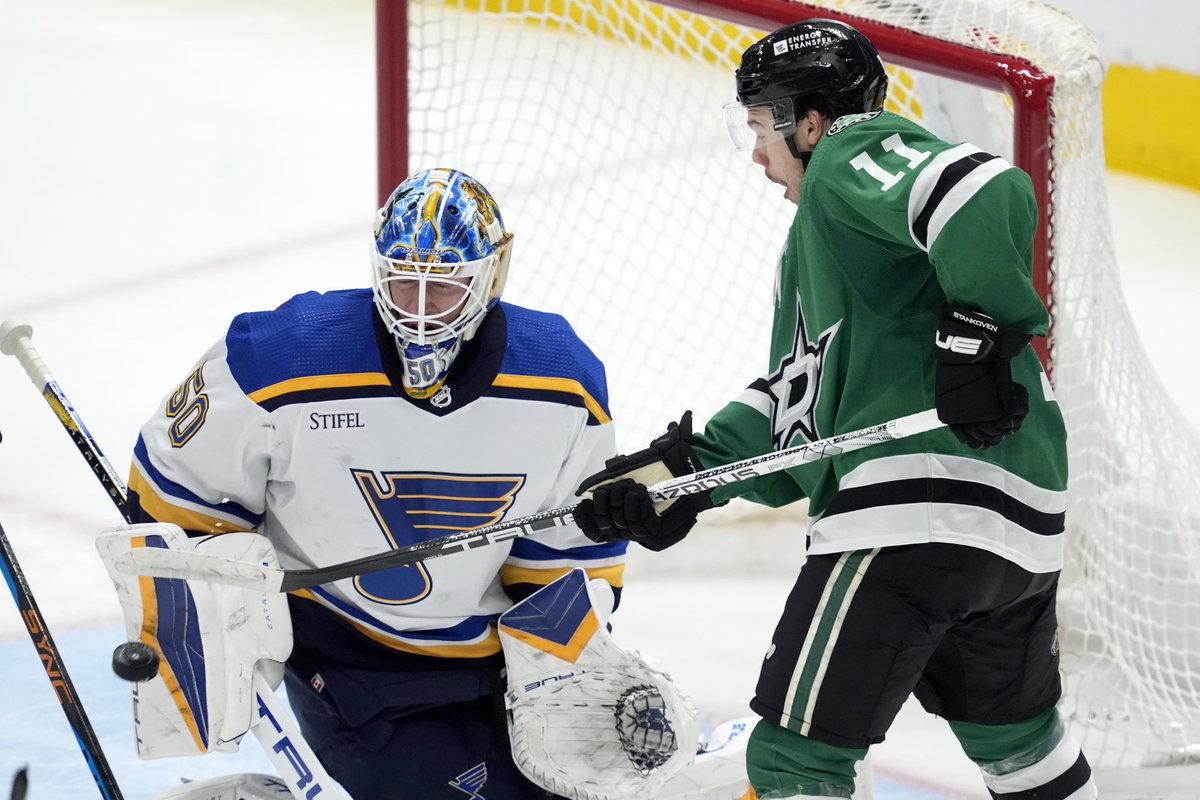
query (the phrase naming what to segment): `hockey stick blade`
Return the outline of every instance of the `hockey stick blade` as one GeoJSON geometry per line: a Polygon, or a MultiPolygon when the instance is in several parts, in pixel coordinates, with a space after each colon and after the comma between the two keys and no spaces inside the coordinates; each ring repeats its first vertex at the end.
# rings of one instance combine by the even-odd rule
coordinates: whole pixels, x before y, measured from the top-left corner
{"type": "MultiPolygon", "coordinates": [[[[283,570],[192,551],[138,548],[114,563],[117,569],[127,574],[201,580],[267,592],[287,592],[329,583],[534,534],[543,530],[569,524],[575,505],[540,512],[520,518],[443,537],[407,547],[325,567],[283,570]]],[[[657,501],[706,491],[877,444],[896,440],[945,426],[931,409],[870,427],[672,479],[649,487],[650,496],[657,501]]]]}
{"type": "Polygon", "coordinates": [[[10,800],[25,800],[27,795],[28,783],[28,775],[26,767],[21,767],[15,775],[13,781],[10,793],[10,800]]]}

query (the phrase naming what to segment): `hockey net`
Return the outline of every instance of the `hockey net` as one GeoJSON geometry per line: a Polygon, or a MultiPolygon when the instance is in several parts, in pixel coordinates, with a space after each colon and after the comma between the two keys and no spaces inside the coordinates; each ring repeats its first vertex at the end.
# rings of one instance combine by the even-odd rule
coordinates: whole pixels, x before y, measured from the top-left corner
{"type": "MultiPolygon", "coordinates": [[[[1054,317],[1052,337],[1043,350],[1070,432],[1069,558],[1060,599],[1065,697],[1061,709],[1097,768],[1185,764],[1200,759],[1200,441],[1148,366],[1121,291],[1107,215],[1100,93],[1103,72],[1093,37],[1071,18],[1041,3],[1009,0],[851,0],[793,4],[782,0],[678,0],[669,6],[637,0],[472,0],[381,2],[378,13],[380,56],[381,195],[413,168],[452,166],[479,177],[498,198],[518,241],[506,300],[563,313],[606,364],[622,450],[637,448],[688,407],[701,423],[765,368],[774,266],[794,209],[724,137],[719,110],[733,95],[732,73],[743,49],[767,30],[810,16],[836,16],[856,24],[880,46],[890,72],[889,109],[913,118],[950,140],[969,140],[1014,161],[1033,175],[1043,213],[1036,277],[1054,317]]],[[[745,547],[747,564],[777,561],[769,546],[745,547]]]]}

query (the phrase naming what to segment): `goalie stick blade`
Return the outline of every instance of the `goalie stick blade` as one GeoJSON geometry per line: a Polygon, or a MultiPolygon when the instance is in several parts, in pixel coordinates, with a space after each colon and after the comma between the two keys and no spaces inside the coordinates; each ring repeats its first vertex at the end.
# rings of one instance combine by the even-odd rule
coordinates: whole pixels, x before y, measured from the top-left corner
{"type": "Polygon", "coordinates": [[[267,593],[281,592],[284,571],[226,557],[196,552],[153,548],[137,548],[114,558],[113,564],[118,571],[130,575],[183,579],[197,579],[267,593]]]}

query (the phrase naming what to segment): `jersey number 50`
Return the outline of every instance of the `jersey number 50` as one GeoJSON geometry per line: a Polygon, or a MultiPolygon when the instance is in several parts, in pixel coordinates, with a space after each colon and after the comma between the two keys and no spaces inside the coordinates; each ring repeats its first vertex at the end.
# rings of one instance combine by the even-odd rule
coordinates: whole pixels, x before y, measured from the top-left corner
{"type": "Polygon", "coordinates": [[[204,385],[202,364],[183,382],[167,401],[165,412],[167,417],[174,420],[168,429],[172,447],[179,448],[186,444],[198,431],[205,421],[209,404],[209,397],[202,392],[204,385]]]}

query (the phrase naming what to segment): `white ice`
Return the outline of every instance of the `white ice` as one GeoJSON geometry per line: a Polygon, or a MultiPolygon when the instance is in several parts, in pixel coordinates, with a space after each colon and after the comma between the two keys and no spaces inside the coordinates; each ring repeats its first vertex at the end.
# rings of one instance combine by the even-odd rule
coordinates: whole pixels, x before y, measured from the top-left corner
{"type": "MultiPolygon", "coordinates": [[[[125,475],[137,427],[237,312],[271,307],[297,291],[366,285],[368,274],[363,245],[375,195],[372,5],[368,0],[106,0],[0,0],[0,319],[23,315],[35,325],[34,341],[119,474],[125,475]]],[[[108,670],[108,653],[121,639],[119,608],[90,542],[97,532],[120,521],[60,426],[14,360],[0,361],[0,516],[128,798],[146,798],[179,778],[270,769],[251,742],[236,756],[143,763],[134,758],[126,688],[108,670]]],[[[790,582],[787,565],[733,579],[709,572],[639,581],[644,563],[632,564],[626,601],[615,620],[624,642],[647,653],[692,692],[708,722],[746,714],[759,660],[790,582]]],[[[1200,380],[1190,318],[1200,279],[1193,234],[1200,211],[1199,193],[1114,173],[1108,176],[1118,257],[1144,344],[1167,390],[1190,418],[1200,425],[1200,380]]],[[[32,800],[94,796],[88,774],[12,603],[0,598],[0,786],[20,765],[31,765],[32,800]]],[[[878,754],[879,798],[986,798],[981,783],[938,721],[908,707],[878,754]]]]}

